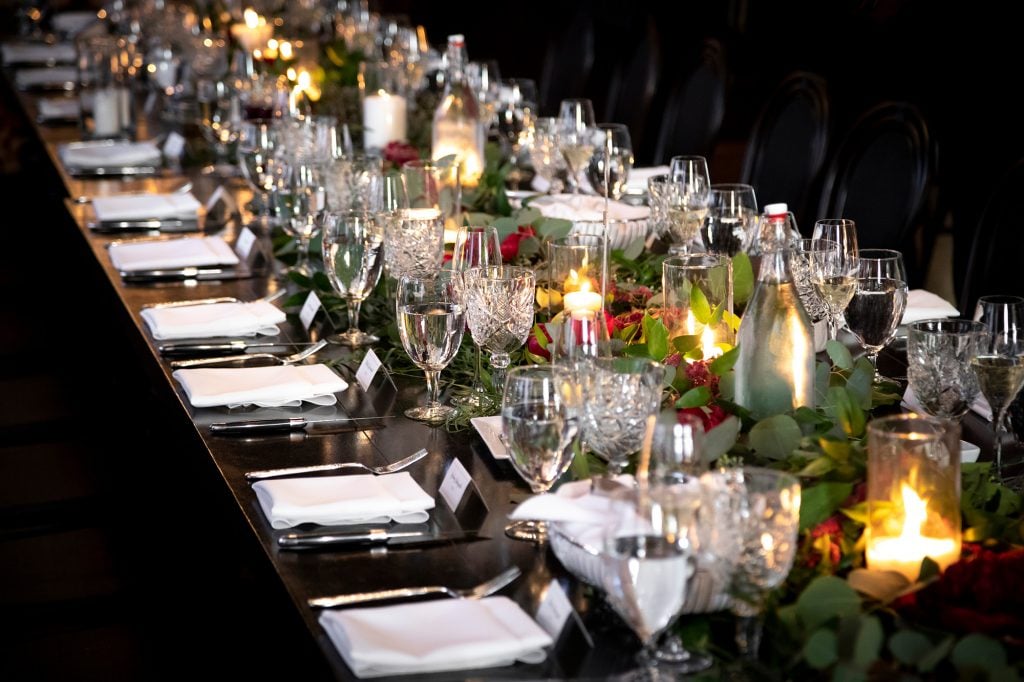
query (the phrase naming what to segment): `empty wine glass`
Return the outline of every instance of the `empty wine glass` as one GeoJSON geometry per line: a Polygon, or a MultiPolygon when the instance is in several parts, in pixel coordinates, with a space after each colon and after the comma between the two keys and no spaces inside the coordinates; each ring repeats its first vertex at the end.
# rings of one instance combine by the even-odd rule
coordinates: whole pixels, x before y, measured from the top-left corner
{"type": "MultiPolygon", "coordinates": [[[[513,467],[536,495],[548,491],[570,466],[574,453],[574,444],[578,432],[581,397],[578,386],[566,369],[550,365],[514,367],[510,370],[504,386],[502,409],[503,438],[508,447],[513,467]]],[[[548,534],[543,521],[517,521],[506,527],[506,534],[516,539],[543,542],[548,534]]]]}
{"type": "Polygon", "coordinates": [[[995,445],[995,456],[997,477],[1002,478],[1002,440],[1005,429],[1006,414],[1010,405],[1024,385],[1024,328],[1020,327],[1016,320],[1004,319],[1004,325],[993,333],[987,333],[978,353],[971,361],[971,367],[977,376],[980,389],[988,402],[992,413],[991,421],[995,445]]]}
{"type": "Polygon", "coordinates": [[[547,183],[548,193],[557,194],[561,192],[563,188],[562,176],[567,172],[566,161],[560,150],[559,141],[560,136],[559,127],[559,119],[552,117],[541,117],[536,119],[530,133],[528,145],[530,162],[539,178],[547,183]]]}
{"type": "Polygon", "coordinates": [[[847,327],[856,337],[876,370],[876,382],[886,380],[877,374],[877,355],[894,338],[905,309],[908,291],[906,274],[901,253],[895,250],[881,249],[864,249],[859,252],[856,291],[845,312],[847,327]]]}
{"type": "Polygon", "coordinates": [[[510,266],[473,267],[463,273],[464,297],[468,325],[474,341],[491,353],[492,385],[498,391],[504,386],[505,374],[510,362],[510,353],[524,344],[534,322],[534,301],[536,290],[535,274],[531,268],[510,266]]]}
{"type": "Polygon", "coordinates": [[[327,211],[323,218],[322,255],[328,277],[335,290],[345,299],[348,318],[348,330],[328,340],[354,347],[366,345],[379,341],[378,336],[359,331],[359,316],[362,303],[371,292],[379,280],[382,268],[383,228],[370,214],[358,211],[327,211]]]}
{"type": "Polygon", "coordinates": [[[840,245],[842,251],[855,257],[859,254],[855,221],[848,219],[824,219],[816,221],[812,235],[812,239],[824,239],[836,242],[840,245]]]}
{"type": "MultiPolygon", "coordinates": [[[[1012,330],[1024,327],[1024,298],[1018,296],[1000,295],[988,295],[979,298],[975,309],[974,320],[982,322],[991,333],[995,334],[999,333],[1008,338],[1013,338],[1012,330]]],[[[1018,443],[1024,439],[1024,397],[1019,393],[1017,398],[1012,402],[1007,415],[1010,427],[1018,443]]]]}
{"type": "Polygon", "coordinates": [[[758,216],[757,203],[753,186],[744,184],[715,184],[710,187],[708,210],[701,233],[706,251],[733,256],[749,241],[749,234],[754,230],[758,216]]]}
{"type": "Polygon", "coordinates": [[[929,415],[959,421],[969,410],[980,390],[977,378],[971,367],[971,360],[980,354],[986,335],[983,323],[957,319],[922,320],[909,326],[907,346],[907,374],[909,383],[917,400],[929,415]]]}
{"type": "Polygon", "coordinates": [[[811,250],[804,253],[809,259],[811,278],[815,289],[826,310],[830,339],[836,339],[838,335],[839,321],[856,291],[858,267],[857,253],[846,250],[841,242],[829,239],[818,239],[811,242],[811,250]]]}
{"type": "MultiPolygon", "coordinates": [[[[452,271],[461,275],[470,268],[502,265],[500,242],[497,231],[493,226],[475,227],[466,226],[460,229],[455,242],[451,264],[452,271]]],[[[473,382],[468,393],[452,400],[455,404],[481,405],[485,403],[486,390],[481,380],[481,365],[482,349],[475,337],[471,336],[475,348],[476,358],[473,382]]]]}
{"type": "Polygon", "coordinates": [[[199,109],[201,130],[205,139],[212,146],[215,162],[201,169],[204,174],[216,173],[227,176],[233,176],[237,171],[233,165],[222,163],[228,157],[229,150],[238,139],[240,133],[241,115],[241,104],[237,94],[228,84],[220,81],[200,81],[197,85],[196,99],[199,109]]]}
{"type": "Polygon", "coordinates": [[[238,162],[244,178],[260,199],[260,214],[269,218],[270,214],[270,193],[273,188],[276,174],[276,159],[274,155],[278,138],[273,119],[257,119],[240,122],[237,149],[238,162]]]}
{"type": "Polygon", "coordinates": [[[593,138],[594,150],[586,167],[586,175],[594,191],[603,196],[607,195],[617,200],[625,190],[634,161],[631,138],[627,125],[616,123],[601,123],[596,126],[593,138]],[[605,182],[606,166],[608,174],[608,184],[606,192],[605,182]]]}
{"type": "Polygon", "coordinates": [[[279,223],[286,233],[295,238],[297,243],[298,255],[296,263],[291,270],[308,276],[313,275],[309,257],[309,246],[312,239],[320,230],[319,212],[323,210],[325,201],[320,169],[316,164],[294,158],[282,163],[271,193],[271,203],[279,223]]]}
{"type": "Polygon", "coordinates": [[[459,302],[450,274],[442,272],[431,278],[403,277],[399,278],[396,305],[396,318],[402,344],[412,362],[425,371],[428,397],[427,405],[407,409],[404,413],[409,418],[433,424],[443,423],[456,412],[455,408],[443,405],[438,401],[440,372],[449,364],[459,350],[465,328],[464,308],[459,302]]]}
{"type": "Polygon", "coordinates": [[[563,100],[560,104],[558,145],[568,168],[568,174],[573,194],[579,194],[579,181],[580,174],[586,167],[594,151],[593,130],[595,123],[592,100],[575,98],[563,100]]]}
{"type": "Polygon", "coordinates": [[[742,656],[751,659],[756,658],[761,639],[764,602],[767,592],[781,584],[790,572],[796,552],[801,496],[800,484],[794,476],[781,471],[752,467],[744,467],[728,471],[733,491],[738,498],[736,523],[741,533],[741,551],[736,560],[732,586],[733,611],[737,616],[737,645],[742,656]]]}

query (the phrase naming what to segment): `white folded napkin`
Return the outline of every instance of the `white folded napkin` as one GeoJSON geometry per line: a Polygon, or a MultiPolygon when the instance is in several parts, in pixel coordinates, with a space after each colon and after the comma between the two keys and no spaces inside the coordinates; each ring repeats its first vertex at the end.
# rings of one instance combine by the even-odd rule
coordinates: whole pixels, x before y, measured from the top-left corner
{"type": "MultiPolygon", "coordinates": [[[[928,416],[928,414],[918,400],[911,386],[908,385],[904,395],[902,403],[904,407],[924,416],[928,416]]],[[[986,399],[983,395],[979,395],[972,404],[970,409],[980,416],[989,421],[992,419],[992,411],[986,399]]]]}
{"type": "Polygon", "coordinates": [[[349,385],[325,364],[310,365],[285,365],[265,367],[221,368],[194,368],[177,370],[172,375],[182,386],[193,407],[258,405],[264,407],[296,406],[304,401],[319,405],[332,405],[336,403],[335,393],[346,389],[349,385]]]}
{"type": "Polygon", "coordinates": [[[626,185],[627,192],[647,192],[647,182],[650,177],[657,175],[670,174],[670,166],[657,166],[651,167],[635,168],[631,169],[626,185]]]}
{"type": "Polygon", "coordinates": [[[429,518],[428,511],[436,505],[434,499],[424,491],[408,473],[404,472],[376,476],[372,474],[280,479],[257,482],[253,487],[264,513],[275,529],[287,528],[306,523],[325,525],[341,525],[371,523],[425,523],[429,518]]]}
{"type": "Polygon", "coordinates": [[[0,45],[4,63],[8,65],[33,63],[37,64],[74,62],[78,56],[74,44],[68,43],[47,44],[43,43],[27,43],[17,42],[0,45]]]}
{"type": "Polygon", "coordinates": [[[122,142],[112,143],[104,141],[93,143],[78,143],[74,146],[64,146],[61,151],[61,157],[65,165],[69,167],[88,168],[96,168],[108,166],[129,166],[150,164],[159,165],[162,160],[161,151],[153,141],[139,142],[122,142]]]}
{"type": "Polygon", "coordinates": [[[95,197],[92,202],[96,217],[102,221],[143,219],[152,218],[179,218],[193,220],[197,218],[201,203],[190,193],[169,193],[167,194],[147,194],[95,197]]]}
{"type": "Polygon", "coordinates": [[[18,70],[15,75],[15,82],[18,88],[25,88],[37,86],[47,86],[51,85],[60,86],[77,83],[78,77],[78,69],[74,66],[55,66],[51,67],[25,68],[18,70]]]}
{"type": "Polygon", "coordinates": [[[53,14],[51,20],[51,26],[55,31],[69,35],[76,34],[94,22],[98,21],[98,17],[96,11],[66,11],[53,14]]]}
{"type": "MultiPolygon", "coordinates": [[[[603,197],[584,195],[560,194],[539,197],[530,202],[530,206],[537,208],[545,217],[560,218],[576,221],[594,221],[603,220],[605,201],[603,197]]],[[[643,220],[650,216],[650,208],[643,206],[634,206],[618,201],[610,201],[609,206],[609,215],[611,219],[616,221],[643,220]]]]}
{"type": "Polygon", "coordinates": [[[519,660],[530,663],[539,663],[547,657],[544,648],[553,644],[552,639],[519,606],[507,598],[498,596],[477,600],[450,599],[402,604],[393,606],[323,611],[319,621],[353,673],[359,678],[508,666],[519,660]]]}
{"type": "Polygon", "coordinates": [[[123,272],[157,269],[170,269],[219,265],[237,265],[240,261],[232,249],[221,237],[190,237],[178,239],[153,241],[128,242],[113,244],[108,248],[113,266],[123,272]]]}
{"type": "Polygon", "coordinates": [[[80,102],[76,99],[61,97],[40,99],[37,104],[40,117],[44,120],[67,119],[77,119],[80,114],[80,102]]]}
{"type": "Polygon", "coordinates": [[[955,317],[960,313],[955,307],[937,295],[922,289],[916,289],[908,292],[907,304],[900,324],[904,325],[927,319],[955,317]]]}
{"type": "Polygon", "coordinates": [[[508,459],[510,455],[505,445],[501,439],[503,428],[503,424],[501,415],[493,415],[495,416],[475,417],[470,419],[471,423],[480,435],[494,459],[508,459]]]}
{"type": "Polygon", "coordinates": [[[257,334],[270,335],[279,333],[277,325],[286,319],[285,313],[274,305],[263,301],[249,303],[239,302],[151,308],[142,310],[141,316],[147,324],[154,338],[158,340],[223,336],[252,336],[257,334]]]}

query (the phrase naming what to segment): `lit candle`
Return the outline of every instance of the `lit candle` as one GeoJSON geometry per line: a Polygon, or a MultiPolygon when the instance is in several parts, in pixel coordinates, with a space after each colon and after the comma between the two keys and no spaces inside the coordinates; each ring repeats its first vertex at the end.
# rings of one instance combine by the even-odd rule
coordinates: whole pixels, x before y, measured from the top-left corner
{"type": "Polygon", "coordinates": [[[398,95],[393,95],[383,91],[379,91],[373,94],[366,95],[363,102],[364,144],[364,150],[383,149],[389,143],[393,141],[405,141],[407,133],[406,99],[398,95]]]}
{"type": "Polygon", "coordinates": [[[570,292],[565,294],[563,300],[563,306],[566,311],[575,317],[575,314],[580,311],[589,311],[596,312],[600,310],[602,302],[601,295],[597,292],[591,291],[591,287],[588,280],[583,280],[579,291],[570,292]]]}
{"type": "Polygon", "coordinates": [[[244,22],[233,24],[230,30],[232,36],[241,46],[247,52],[251,53],[255,50],[264,46],[273,35],[273,25],[267,22],[266,18],[259,15],[252,8],[247,8],[243,14],[244,22]]]}
{"type": "Polygon", "coordinates": [[[922,530],[927,520],[927,504],[910,485],[904,483],[900,486],[904,512],[902,526],[898,535],[871,538],[866,551],[868,567],[873,570],[893,571],[903,574],[909,581],[915,581],[918,577],[922,560],[927,556],[935,561],[943,570],[958,560],[960,552],[958,544],[954,539],[929,537],[923,535],[922,530]]]}
{"type": "Polygon", "coordinates": [[[696,320],[691,310],[687,310],[686,330],[687,336],[692,336],[696,335],[696,320]]]}
{"type": "Polygon", "coordinates": [[[714,333],[710,325],[704,327],[701,337],[702,351],[703,360],[710,360],[723,354],[723,352],[715,343],[714,333]]]}
{"type": "Polygon", "coordinates": [[[293,59],[294,55],[292,45],[289,41],[285,41],[280,43],[279,48],[279,56],[281,60],[285,61],[289,61],[293,59]]]}
{"type": "Polygon", "coordinates": [[[94,91],[92,101],[93,135],[97,137],[115,136],[121,132],[121,96],[119,88],[105,88],[94,91]]]}
{"type": "Polygon", "coordinates": [[[477,185],[482,174],[484,165],[482,156],[476,143],[477,139],[477,127],[473,122],[451,121],[437,121],[434,125],[433,135],[432,158],[436,160],[455,155],[461,164],[461,181],[463,186],[472,187],[477,185]]]}

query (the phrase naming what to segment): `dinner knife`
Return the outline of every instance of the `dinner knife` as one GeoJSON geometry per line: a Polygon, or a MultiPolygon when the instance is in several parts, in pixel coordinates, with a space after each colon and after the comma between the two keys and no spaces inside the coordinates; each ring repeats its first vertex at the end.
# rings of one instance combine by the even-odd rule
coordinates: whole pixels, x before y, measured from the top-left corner
{"type": "Polygon", "coordinates": [[[166,230],[172,229],[180,231],[200,231],[198,219],[156,218],[146,219],[118,220],[88,222],[87,226],[91,229],[98,232],[137,229],[166,230]]]}
{"type": "Polygon", "coordinates": [[[487,539],[476,531],[450,531],[436,534],[430,531],[393,531],[382,528],[373,528],[367,531],[354,531],[334,532],[328,531],[297,533],[290,533],[279,536],[277,541],[280,548],[287,550],[302,550],[335,547],[343,548],[385,544],[389,547],[401,547],[414,545],[435,544],[464,540],[487,539]]]}
{"type": "Polygon", "coordinates": [[[368,422],[380,421],[391,415],[370,417],[348,417],[337,419],[307,419],[299,417],[278,419],[250,420],[231,422],[217,422],[209,424],[211,434],[226,436],[253,436],[302,430],[308,431],[312,428],[329,428],[334,430],[350,425],[355,429],[373,428],[368,422]]]}
{"type": "Polygon", "coordinates": [[[187,267],[179,269],[161,269],[130,271],[121,271],[120,275],[125,283],[149,283],[165,281],[212,280],[239,277],[237,270],[225,268],[187,267]]]}
{"type": "Polygon", "coordinates": [[[230,342],[212,343],[170,343],[158,345],[158,350],[161,355],[172,357],[191,357],[196,356],[201,357],[210,355],[239,353],[251,348],[280,347],[302,347],[313,345],[312,342],[293,342],[289,341],[263,342],[253,342],[242,340],[235,340],[230,342]]]}

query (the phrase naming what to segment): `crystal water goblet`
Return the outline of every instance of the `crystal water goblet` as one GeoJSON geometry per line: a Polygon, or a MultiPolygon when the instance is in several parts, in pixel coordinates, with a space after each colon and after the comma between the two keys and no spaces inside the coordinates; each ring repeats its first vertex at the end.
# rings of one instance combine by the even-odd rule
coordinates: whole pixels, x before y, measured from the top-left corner
{"type": "MultiPolygon", "coordinates": [[[[502,261],[500,242],[497,231],[493,226],[473,227],[468,226],[460,229],[455,242],[451,264],[452,271],[459,274],[459,286],[462,287],[461,276],[468,270],[475,267],[485,267],[501,265],[502,261]]],[[[475,350],[475,366],[473,382],[467,394],[454,398],[453,403],[482,406],[486,401],[486,389],[481,380],[481,371],[482,349],[476,338],[471,335],[475,350]]]]}
{"type": "Polygon", "coordinates": [[[362,304],[379,281],[383,264],[382,252],[383,248],[384,230],[372,215],[361,211],[326,211],[323,217],[322,252],[325,269],[333,288],[345,299],[348,322],[348,330],[327,340],[353,347],[368,345],[378,341],[379,337],[359,330],[359,317],[362,304]]]}
{"type": "Polygon", "coordinates": [[[758,216],[756,197],[753,186],[742,184],[715,184],[710,187],[708,209],[701,233],[705,248],[709,252],[734,256],[749,240],[749,236],[755,228],[758,216]]]}
{"type": "Polygon", "coordinates": [[[971,367],[971,360],[981,353],[981,345],[986,342],[986,331],[983,323],[957,319],[934,319],[913,323],[908,329],[907,352],[907,373],[909,385],[921,406],[931,416],[958,421],[967,413],[980,392],[977,377],[971,367]]]}

